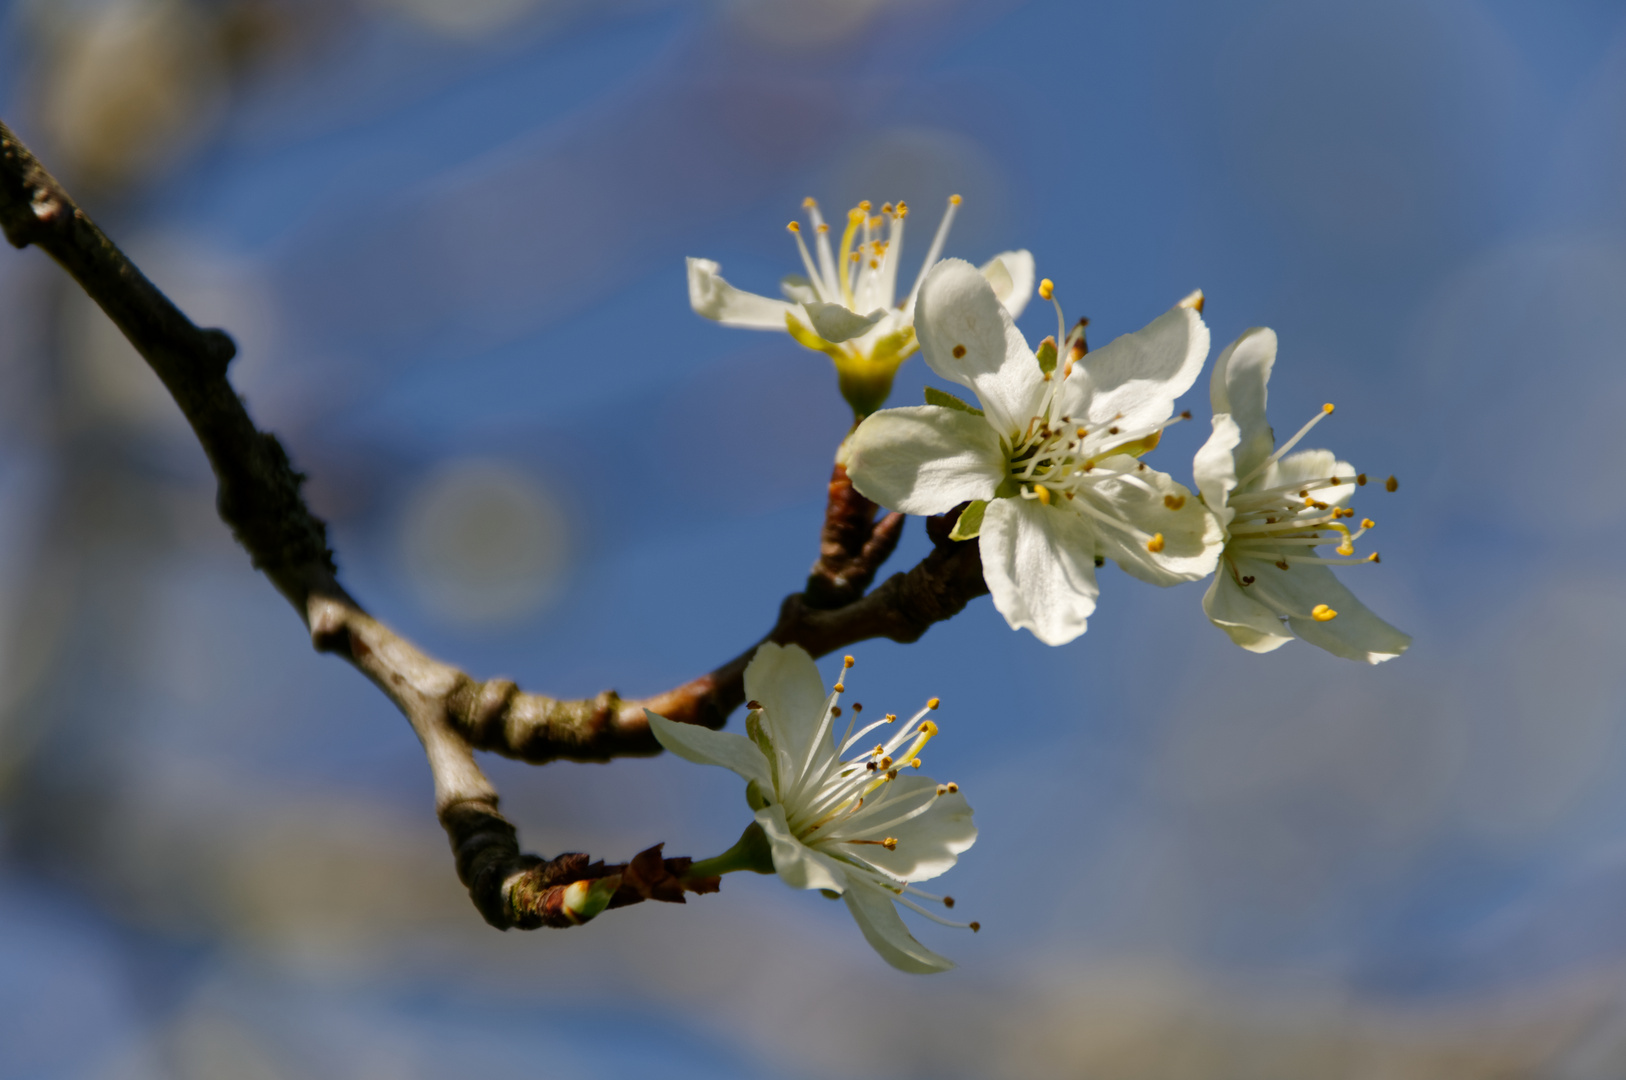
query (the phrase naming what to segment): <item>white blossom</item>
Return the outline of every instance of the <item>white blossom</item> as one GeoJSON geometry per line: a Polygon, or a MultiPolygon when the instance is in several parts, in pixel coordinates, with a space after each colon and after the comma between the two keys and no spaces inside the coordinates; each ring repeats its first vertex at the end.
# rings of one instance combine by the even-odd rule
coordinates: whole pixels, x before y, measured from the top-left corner
{"type": "MultiPolygon", "coordinates": [[[[1140,460],[1171,421],[1174,400],[1194,383],[1208,350],[1209,334],[1198,313],[1199,293],[1139,330],[1094,351],[1085,351],[1081,325],[1069,334],[1059,327],[1060,361],[1053,341],[1034,355],[981,272],[959,260],[943,260],[929,274],[919,297],[916,324],[925,360],[934,372],[974,391],[980,410],[948,395],[928,390],[928,405],[881,411],[865,420],[848,440],[843,456],[856,489],[881,505],[912,514],[938,514],[970,500],[955,529],[956,538],[978,537],[983,569],[995,606],[1013,628],[1027,628],[1048,645],[1066,643],[1084,632],[1098,593],[1095,568],[1109,557],[1134,576],[1161,586],[1201,578],[1213,570],[1221,545],[1220,527],[1185,487],[1140,460]]],[[[1052,298],[1048,280],[1039,294],[1052,298]]]]}
{"type": "MultiPolygon", "coordinates": [[[[875,215],[868,200],[849,210],[839,248],[834,245],[815,199],[804,200],[814,241],[810,251],[800,220],[787,226],[795,237],[805,274],[787,276],[780,285],[786,300],[741,291],[722,278],[716,261],[690,257],[687,262],[690,302],[697,313],[730,326],[788,331],[798,343],[829,355],[837,369],[843,393],[861,416],[884,404],[898,366],[919,348],[913,329],[916,299],[927,273],[939,257],[961,198],[953,196],[913,285],[900,299],[897,284],[908,205],[885,203],[875,215]]],[[[1022,312],[1034,289],[1034,260],[1026,249],[1000,253],[981,270],[1013,318],[1022,312]]]]}
{"type": "Polygon", "coordinates": [[[1355,544],[1375,523],[1364,517],[1355,529],[1344,523],[1357,515],[1346,503],[1368,478],[1325,449],[1288,453],[1333,407],[1330,403],[1279,449],[1266,418],[1267,383],[1277,354],[1277,335],[1267,327],[1245,331],[1217,360],[1211,379],[1213,433],[1195,457],[1194,475],[1203,499],[1227,531],[1221,563],[1202,604],[1210,619],[1240,646],[1254,652],[1269,652],[1297,637],[1339,656],[1376,664],[1404,653],[1412,639],[1371,612],[1331,573],[1330,566],[1378,563],[1377,552],[1356,558],[1355,544]],[[1333,544],[1337,558],[1321,556],[1316,548],[1333,544]]]}
{"type": "Polygon", "coordinates": [[[856,730],[862,706],[854,704],[843,737],[834,739],[844,684],[839,682],[828,696],[813,661],[803,648],[767,643],[759,647],[743,675],[749,701],[748,737],[677,723],[648,712],[652,733],[666,749],[691,761],[729,768],[747,781],[747,798],[771,853],[773,872],[794,889],[819,889],[842,896],[869,944],[891,965],[907,972],[926,973],[950,969],[954,964],[919,943],[904,924],[894,905],[903,905],[945,924],[976,929],[978,923],[954,924],[929,911],[912,897],[953,907],[953,899],[922,892],[911,884],[944,874],[977,839],[971,810],[956,784],[941,784],[919,773],[921,751],[939,729],[927,716],[938,705],[936,698],[906,722],[890,714],[856,730]],[[875,744],[859,750],[874,733],[875,744]]]}

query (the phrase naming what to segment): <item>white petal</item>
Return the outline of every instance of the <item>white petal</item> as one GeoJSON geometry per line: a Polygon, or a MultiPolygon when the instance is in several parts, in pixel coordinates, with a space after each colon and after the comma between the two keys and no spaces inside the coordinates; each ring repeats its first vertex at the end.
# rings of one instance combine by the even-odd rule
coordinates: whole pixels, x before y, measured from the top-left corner
{"type": "Polygon", "coordinates": [[[1193,466],[1194,479],[1205,503],[1218,517],[1222,526],[1228,527],[1236,513],[1228,504],[1229,493],[1236,487],[1237,477],[1233,452],[1240,439],[1240,432],[1233,418],[1226,414],[1217,414],[1212,419],[1213,431],[1194,457],[1193,466]]]}
{"type": "Polygon", "coordinates": [[[782,646],[768,641],[758,647],[744,673],[744,685],[747,698],[760,704],[776,747],[785,751],[785,763],[795,774],[781,776],[782,794],[795,784],[808,759],[813,740],[822,721],[827,695],[820,675],[809,654],[798,645],[782,646]]]}
{"type": "Polygon", "coordinates": [[[981,271],[993,288],[996,296],[1013,319],[1019,318],[1034,293],[1036,272],[1034,258],[1026,249],[1003,252],[982,267],[981,271]],[[997,275],[996,263],[1004,270],[1003,275],[997,275]]]}
{"type": "MultiPolygon", "coordinates": [[[[1277,462],[1272,477],[1272,485],[1290,485],[1324,480],[1330,478],[1349,478],[1352,482],[1356,474],[1353,465],[1339,460],[1331,451],[1314,449],[1295,452],[1277,462]]],[[[1317,500],[1338,506],[1354,494],[1357,485],[1351,482],[1330,487],[1310,490],[1310,495],[1317,500]]]]}
{"type": "Polygon", "coordinates": [[[1376,664],[1399,655],[1409,647],[1411,638],[1372,613],[1325,565],[1294,563],[1286,572],[1272,565],[1261,570],[1250,590],[1259,589],[1258,599],[1289,616],[1288,624],[1305,641],[1340,657],[1376,664]],[[1325,603],[1338,614],[1327,622],[1319,622],[1308,616],[1316,605],[1325,603]]]}
{"type": "Polygon", "coordinates": [[[1093,568],[1098,536],[1091,524],[1072,509],[1044,506],[1036,500],[1001,498],[988,503],[979,538],[984,577],[995,605],[1013,629],[1027,628],[1042,642],[1053,645],[1065,644],[1085,632],[1098,592],[1093,568]]]}
{"type": "Polygon", "coordinates": [[[792,274],[787,276],[781,280],[781,292],[790,303],[801,304],[818,300],[818,293],[806,277],[792,274]]]}
{"type": "Polygon", "coordinates": [[[1043,377],[1035,358],[981,272],[964,260],[948,259],[935,264],[922,285],[915,316],[915,328],[925,360],[937,374],[974,390],[996,431],[1014,435],[1035,413],[1044,388],[1043,377]]]}
{"type": "MultiPolygon", "coordinates": [[[[972,821],[972,811],[961,792],[938,794],[936,780],[911,771],[890,782],[886,789],[891,797],[850,839],[883,840],[890,837],[898,841],[894,850],[872,844],[853,848],[849,853],[875,866],[900,882],[917,882],[935,877],[954,867],[958,854],[973,846],[978,832],[972,821]],[[903,821],[898,820],[923,805],[930,808],[903,821]]],[[[841,829],[837,835],[847,835],[849,830],[841,829]]]]}
{"type": "Polygon", "coordinates": [[[1137,332],[1122,336],[1086,355],[1063,385],[1062,398],[1065,414],[1086,419],[1089,427],[1113,423],[1130,430],[1152,427],[1172,415],[1174,401],[1191,386],[1199,373],[1209,347],[1209,331],[1197,313],[1192,308],[1176,306],[1137,332]]]}
{"type": "Polygon", "coordinates": [[[826,889],[839,893],[847,890],[849,879],[846,870],[835,860],[807,846],[794,836],[788,825],[783,805],[776,803],[756,811],[755,818],[768,839],[776,873],[787,884],[796,889],[826,889]]]}
{"type": "Polygon", "coordinates": [[[1211,377],[1210,391],[1213,413],[1231,415],[1241,434],[1235,457],[1237,476],[1248,476],[1274,449],[1274,437],[1266,417],[1267,385],[1276,355],[1278,342],[1276,334],[1268,328],[1253,328],[1246,331],[1225,349],[1216,362],[1211,377]]]}
{"type": "Polygon", "coordinates": [[[1102,554],[1114,560],[1127,572],[1149,583],[1165,586],[1198,579],[1213,572],[1223,546],[1223,531],[1214,515],[1184,487],[1168,476],[1125,455],[1117,455],[1098,463],[1092,476],[1100,478],[1077,495],[1099,511],[1134,527],[1139,534],[1104,524],[1099,529],[1102,554]],[[1155,534],[1163,534],[1161,549],[1153,553],[1146,545],[1155,534]]]}
{"type": "Polygon", "coordinates": [[[716,765],[729,769],[748,781],[758,781],[765,790],[772,790],[770,767],[765,757],[750,739],[734,733],[714,731],[697,725],[674,722],[645,709],[652,733],[663,747],[680,757],[699,764],[716,765]]]}
{"type": "Polygon", "coordinates": [[[803,305],[814,331],[828,342],[841,343],[864,334],[887,314],[885,309],[878,308],[866,315],[860,315],[840,304],[814,301],[803,305]]]}
{"type": "Polygon", "coordinates": [[[786,301],[773,299],[737,289],[718,274],[719,264],[710,260],[691,257],[687,259],[688,281],[691,306],[696,313],[730,326],[759,329],[784,330],[786,326],[786,315],[799,309],[786,301]]]}
{"type": "Polygon", "coordinates": [[[990,498],[1006,473],[1006,456],[993,429],[982,416],[949,408],[927,405],[884,410],[866,418],[847,441],[843,451],[848,472],[856,488],[869,499],[891,509],[920,515],[944,512],[963,501],[990,498]]]}
{"type": "MultiPolygon", "coordinates": [[[[1241,586],[1232,576],[1229,568],[1221,565],[1203,600],[1203,609],[1213,623],[1228,634],[1234,643],[1252,652],[1261,653],[1272,651],[1292,640],[1292,636],[1274,611],[1251,595],[1248,587],[1241,586]]],[[[1254,560],[1246,560],[1239,564],[1238,573],[1247,573],[1257,578],[1259,571],[1250,565],[1254,560]]]]}
{"type": "Polygon", "coordinates": [[[851,913],[868,943],[891,966],[908,973],[925,974],[950,970],[955,966],[953,962],[929,950],[913,937],[898,914],[890,894],[878,886],[862,883],[855,877],[852,887],[846,891],[844,898],[851,913]]]}

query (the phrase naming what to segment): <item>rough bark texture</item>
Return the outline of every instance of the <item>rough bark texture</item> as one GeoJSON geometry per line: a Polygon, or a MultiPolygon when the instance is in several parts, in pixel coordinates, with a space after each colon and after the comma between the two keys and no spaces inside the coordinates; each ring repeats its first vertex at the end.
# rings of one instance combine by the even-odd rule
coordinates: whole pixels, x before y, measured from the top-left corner
{"type": "MultiPolygon", "coordinates": [[[[610,907],[650,899],[681,902],[683,891],[711,891],[716,882],[678,882],[688,860],[659,858],[657,846],[626,864],[606,866],[574,853],[548,861],[520,852],[514,828],[498,813],[498,795],[472,756],[477,748],[539,764],[560,758],[592,762],[659,752],[643,712],[647,708],[676,721],[719,727],[743,700],[743,671],[756,645],[709,673],[649,699],[627,700],[608,690],[593,698],[568,702],[522,691],[508,679],[477,680],[421,651],[368,614],[339,584],[324,524],[304,503],[302,481],[276,437],[257,428],[226,376],[236,346],[224,331],[197,327],[124,256],[5,125],[0,122],[0,227],[14,247],[38,246],[59,263],[114,322],[158,375],[191,426],[218,480],[218,512],[252,560],[306,622],[315,649],[341,656],[372,681],[406,716],[423,744],[434,778],[437,813],[451,840],[460,876],[486,921],[501,928],[572,924],[561,892],[576,882],[620,877],[610,907]]],[[[985,591],[976,544],[949,542],[946,524],[932,520],[933,552],[917,566],[864,593],[899,539],[904,518],[893,513],[876,520],[877,507],[855,491],[839,464],[832,477],[819,554],[804,591],[785,598],[767,641],[801,645],[816,657],[875,636],[910,642],[985,591]]]]}

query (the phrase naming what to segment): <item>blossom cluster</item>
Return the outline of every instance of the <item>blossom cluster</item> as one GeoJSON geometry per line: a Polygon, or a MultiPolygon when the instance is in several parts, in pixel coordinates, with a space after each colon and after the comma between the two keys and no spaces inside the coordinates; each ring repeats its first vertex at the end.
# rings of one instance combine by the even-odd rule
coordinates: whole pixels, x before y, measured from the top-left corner
{"type": "MultiPolygon", "coordinates": [[[[808,248],[800,221],[791,224],[806,275],[785,278],[782,301],[743,292],[723,280],[714,261],[689,259],[690,302],[698,313],[730,325],[786,330],[798,343],[830,356],[857,422],[837,455],[856,490],[880,506],[911,515],[953,515],[952,539],[978,543],[983,575],[997,612],[1047,645],[1064,645],[1085,633],[1099,597],[1098,570],[1109,560],[1133,577],[1163,587],[1212,577],[1201,605],[1209,620],[1241,648],[1263,654],[1297,638],[1340,657],[1376,664],[1404,653],[1411,639],[1362,605],[1330,568],[1379,562],[1355,546],[1375,524],[1348,504],[1369,479],[1327,449],[1298,449],[1303,438],[1334,409],[1329,403],[1280,446],[1265,415],[1278,338],[1269,328],[1249,329],[1220,353],[1210,373],[1211,433],[1191,462],[1192,488],[1150,464],[1166,427],[1192,417],[1175,404],[1198,380],[1211,348],[1201,292],[1194,292],[1143,328],[1091,350],[1082,319],[1070,329],[1048,278],[1036,290],[1056,307],[1057,333],[1031,348],[1015,324],[1034,290],[1034,260],[1027,251],[1007,251],[980,267],[941,254],[959,199],[954,196],[912,288],[899,300],[895,285],[907,204],[851,209],[837,250],[815,202],[807,200],[814,250],[808,248]],[[882,409],[898,366],[917,350],[933,373],[969,391],[976,403],[930,387],[923,405],[882,409]]],[[[750,869],[776,873],[791,886],[843,896],[868,941],[890,964],[919,973],[953,966],[914,939],[897,915],[895,903],[946,922],[910,896],[953,905],[911,884],[944,873],[975,839],[970,809],[956,788],[910,772],[937,728],[924,710],[867,751],[862,740],[895,715],[854,730],[859,706],[840,740],[833,735],[842,683],[827,695],[806,652],[763,645],[744,674],[750,706],[746,738],[649,718],[658,741],[683,758],[729,768],[744,778],[755,820],[735,848],[709,863],[708,872],[750,869]]]]}

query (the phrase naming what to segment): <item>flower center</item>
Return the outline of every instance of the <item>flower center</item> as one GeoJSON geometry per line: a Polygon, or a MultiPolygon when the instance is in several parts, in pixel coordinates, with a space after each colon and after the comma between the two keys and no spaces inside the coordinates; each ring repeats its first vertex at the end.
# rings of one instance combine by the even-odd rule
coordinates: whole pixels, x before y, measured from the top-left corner
{"type": "MultiPolygon", "coordinates": [[[[1245,558],[1269,562],[1279,571],[1287,572],[1296,564],[1329,565],[1361,565],[1381,562],[1377,551],[1356,558],[1355,543],[1376,524],[1369,518],[1362,518],[1354,530],[1343,522],[1356,516],[1354,508],[1340,505],[1356,489],[1369,483],[1366,474],[1316,477],[1251,489],[1250,485],[1265,477],[1278,476],[1270,470],[1318,422],[1335,409],[1328,403],[1292,438],[1246,476],[1227,502],[1235,512],[1223,556],[1229,574],[1244,588],[1255,584],[1256,577],[1239,571],[1236,560],[1245,558]],[[1314,549],[1332,543],[1339,558],[1320,557],[1314,549]]],[[[1323,603],[1303,614],[1323,623],[1336,617],[1339,613],[1323,603]]],[[[1384,485],[1391,492],[1399,486],[1392,476],[1384,485]]]]}

